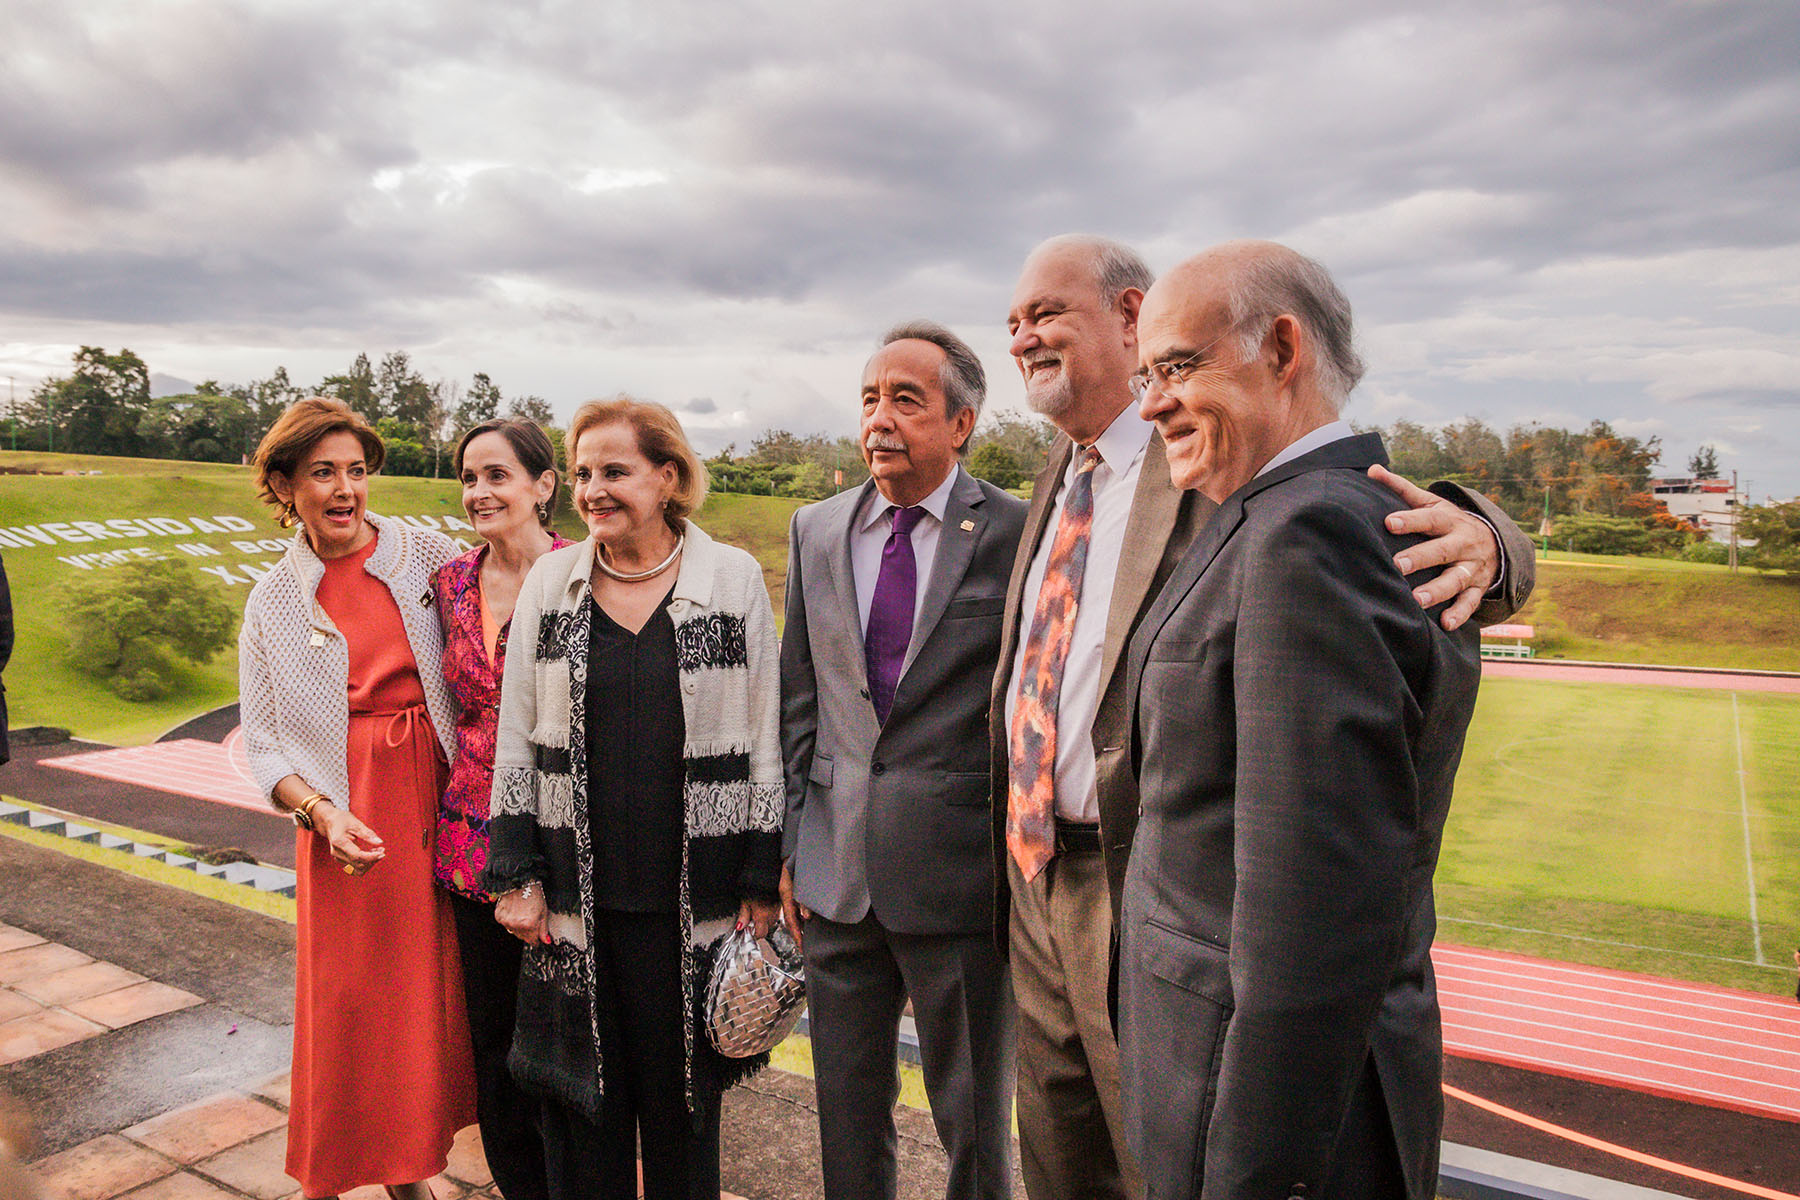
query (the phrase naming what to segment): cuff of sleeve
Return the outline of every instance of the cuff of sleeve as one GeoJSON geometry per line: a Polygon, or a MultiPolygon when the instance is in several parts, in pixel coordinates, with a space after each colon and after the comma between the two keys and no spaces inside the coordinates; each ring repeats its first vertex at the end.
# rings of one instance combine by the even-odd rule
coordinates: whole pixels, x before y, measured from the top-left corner
{"type": "Polygon", "coordinates": [[[1468,502],[1467,493],[1459,486],[1441,480],[1429,488],[1433,493],[1451,501],[1470,515],[1481,521],[1488,530],[1496,548],[1497,565],[1495,579],[1482,595],[1484,600],[1504,600],[1508,568],[1506,548],[1497,528],[1485,514],[1468,502]]]}

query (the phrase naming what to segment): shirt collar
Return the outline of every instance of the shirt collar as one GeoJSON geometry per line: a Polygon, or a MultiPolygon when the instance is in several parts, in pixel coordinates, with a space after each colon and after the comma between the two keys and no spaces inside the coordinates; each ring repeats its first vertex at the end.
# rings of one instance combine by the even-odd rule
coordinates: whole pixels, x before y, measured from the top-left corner
{"type": "MultiPolygon", "coordinates": [[[[1124,473],[1148,445],[1153,424],[1142,419],[1135,404],[1127,404],[1108,427],[1093,443],[1103,464],[1116,476],[1124,473]]],[[[1071,457],[1072,463],[1079,463],[1079,452],[1071,457]]]]}
{"type": "Polygon", "coordinates": [[[1336,420],[1313,430],[1302,436],[1278,453],[1256,473],[1257,478],[1279,466],[1335,441],[1354,436],[1355,431],[1347,421],[1336,420]]]}
{"type": "MultiPolygon", "coordinates": [[[[960,464],[955,464],[938,487],[915,506],[922,508],[941,524],[951,492],[955,485],[962,469],[960,464]]],[[[898,507],[885,498],[876,486],[869,489],[871,499],[858,526],[859,530],[866,532],[874,526],[877,520],[885,520],[887,512],[898,507]]]]}

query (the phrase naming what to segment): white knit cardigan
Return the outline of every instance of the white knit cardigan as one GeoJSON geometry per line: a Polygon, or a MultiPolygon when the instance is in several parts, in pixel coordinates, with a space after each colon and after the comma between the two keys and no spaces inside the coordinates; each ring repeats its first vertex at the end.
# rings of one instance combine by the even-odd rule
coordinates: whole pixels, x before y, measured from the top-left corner
{"type": "MultiPolygon", "coordinates": [[[[240,714],[248,760],[258,787],[268,796],[281,778],[294,774],[341,807],[348,807],[349,789],[347,759],[349,654],[346,639],[315,599],[325,568],[300,529],[282,559],[253,588],[246,603],[240,637],[240,714]]],[[[379,539],[364,568],[388,587],[398,606],[423,687],[430,720],[448,758],[454,753],[455,708],[442,674],[443,638],[432,591],[432,574],[458,552],[442,534],[414,529],[395,519],[366,514],[379,539]]]]}

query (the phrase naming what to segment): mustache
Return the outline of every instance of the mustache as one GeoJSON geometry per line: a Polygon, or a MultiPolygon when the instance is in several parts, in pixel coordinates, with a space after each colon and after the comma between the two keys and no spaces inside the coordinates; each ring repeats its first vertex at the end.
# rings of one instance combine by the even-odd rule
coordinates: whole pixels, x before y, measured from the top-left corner
{"type": "Polygon", "coordinates": [[[908,452],[908,445],[896,435],[877,432],[869,435],[865,442],[865,448],[870,451],[883,451],[908,452]]]}

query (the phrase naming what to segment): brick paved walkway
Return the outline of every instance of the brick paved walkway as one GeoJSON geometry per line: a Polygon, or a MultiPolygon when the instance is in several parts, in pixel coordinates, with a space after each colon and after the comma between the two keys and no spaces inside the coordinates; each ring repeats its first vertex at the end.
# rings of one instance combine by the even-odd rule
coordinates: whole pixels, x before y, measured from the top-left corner
{"type": "MultiPolygon", "coordinates": [[[[301,1195],[294,1180],[284,1172],[288,1081],[285,1073],[249,1091],[231,1091],[174,1110],[114,1134],[106,1134],[33,1164],[30,1169],[55,1200],[243,1200],[280,1200],[301,1195]]],[[[445,1172],[430,1182],[436,1200],[497,1200],[476,1128],[465,1129],[453,1146],[445,1172]]],[[[377,1185],[346,1192],[346,1200],[384,1200],[385,1192],[377,1185]]]]}
{"type": "Polygon", "coordinates": [[[0,924],[0,1065],[14,1062],[154,1017],[203,1003],[197,995],[157,982],[16,927],[0,924]]]}
{"type": "MultiPolygon", "coordinates": [[[[230,1090],[178,1108],[114,1133],[106,1133],[31,1164],[29,1169],[53,1200],[289,1200],[302,1194],[284,1169],[289,1086],[286,1072],[245,1090],[230,1090]]],[[[13,926],[0,924],[0,1065],[20,1061],[148,1019],[203,1003],[201,998],[13,926]]],[[[430,1180],[435,1200],[498,1200],[476,1127],[457,1136],[444,1173],[430,1180]]],[[[371,1185],[347,1193],[344,1200],[384,1200],[384,1189],[371,1185]]],[[[724,1192],[720,1200],[740,1200],[724,1192]]]]}

